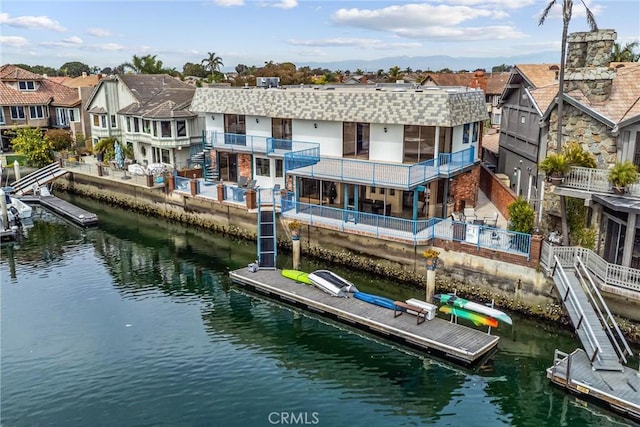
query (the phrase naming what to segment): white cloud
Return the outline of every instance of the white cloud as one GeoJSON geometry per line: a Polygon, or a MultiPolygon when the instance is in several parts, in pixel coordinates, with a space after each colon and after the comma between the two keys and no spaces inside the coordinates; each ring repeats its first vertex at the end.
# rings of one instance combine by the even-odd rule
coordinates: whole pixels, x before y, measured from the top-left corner
{"type": "Polygon", "coordinates": [[[289,9],[294,8],[298,6],[298,1],[296,0],[280,0],[276,3],[269,6],[276,8],[289,9]]]}
{"type": "Polygon", "coordinates": [[[109,30],[98,28],[92,28],[87,30],[86,33],[95,37],[107,37],[112,36],[112,34],[109,30]]]}
{"type": "Polygon", "coordinates": [[[438,0],[435,2],[441,3],[445,2],[449,4],[461,5],[468,6],[478,6],[495,8],[502,9],[518,9],[527,7],[535,4],[538,0],[438,0]]]}
{"type": "Polygon", "coordinates": [[[0,45],[12,47],[25,47],[29,45],[29,43],[27,39],[23,37],[15,36],[0,36],[0,45]]]}
{"type": "MultiPolygon", "coordinates": [[[[581,19],[586,23],[586,9],[584,5],[579,1],[575,1],[573,5],[571,22],[575,22],[576,18],[581,19]]],[[[552,19],[562,20],[562,1],[554,5],[549,11],[547,16],[547,20],[552,19]]],[[[604,9],[601,5],[592,5],[590,1],[586,0],[585,2],[587,6],[594,16],[596,17],[601,14],[604,9]]],[[[541,15],[544,9],[541,9],[535,17],[538,21],[541,15]]],[[[549,3],[545,2],[545,7],[549,3]]]]}
{"type": "Polygon", "coordinates": [[[126,49],[122,45],[114,43],[107,43],[99,45],[98,44],[97,48],[104,51],[120,51],[126,49]]]}
{"type": "Polygon", "coordinates": [[[55,42],[42,42],[39,44],[43,46],[62,47],[77,47],[83,44],[84,43],[82,39],[76,36],[74,36],[55,42]]]}
{"type": "Polygon", "coordinates": [[[489,40],[497,40],[518,39],[527,37],[527,35],[509,26],[489,26],[485,27],[432,27],[420,29],[410,29],[397,31],[398,35],[409,38],[425,39],[447,41],[466,41],[489,40]]]}
{"type": "Polygon", "coordinates": [[[219,6],[226,7],[244,6],[244,0],[214,0],[214,3],[219,6]]]}
{"type": "Polygon", "coordinates": [[[34,29],[45,29],[60,32],[64,32],[68,30],[66,28],[50,18],[46,16],[23,16],[12,18],[6,13],[0,13],[0,24],[6,25],[14,27],[34,29]]]}
{"type": "Polygon", "coordinates": [[[393,49],[414,48],[421,47],[421,44],[416,42],[400,43],[386,43],[376,39],[356,38],[331,38],[329,39],[305,40],[289,40],[289,43],[293,45],[315,47],[355,47],[371,49],[393,49]]]}
{"type": "Polygon", "coordinates": [[[83,40],[79,37],[75,36],[73,36],[66,39],[63,39],[63,42],[66,43],[70,44],[77,45],[83,44],[83,40]]]}

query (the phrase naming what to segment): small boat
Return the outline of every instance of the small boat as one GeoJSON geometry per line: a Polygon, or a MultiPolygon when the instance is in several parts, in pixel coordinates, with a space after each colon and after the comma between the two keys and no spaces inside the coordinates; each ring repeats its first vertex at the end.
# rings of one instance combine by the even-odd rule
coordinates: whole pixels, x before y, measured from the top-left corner
{"type": "Polygon", "coordinates": [[[354,297],[360,300],[376,305],[393,310],[395,306],[394,300],[389,298],[373,294],[366,293],[357,291],[358,292],[354,292],[354,297]]]}
{"type": "Polygon", "coordinates": [[[357,292],[358,290],[355,285],[351,282],[336,274],[328,270],[317,270],[311,273],[316,277],[320,278],[340,288],[345,292],[357,292]]]}
{"type": "Polygon", "coordinates": [[[494,318],[480,314],[469,311],[464,309],[453,306],[448,305],[444,305],[439,308],[439,311],[459,317],[467,319],[473,322],[477,326],[482,326],[498,327],[498,321],[494,318]]]}
{"type": "Polygon", "coordinates": [[[330,276],[321,273],[326,270],[320,270],[312,272],[308,275],[308,279],[311,281],[314,286],[327,293],[333,296],[346,298],[347,296],[345,291],[339,286],[333,283],[329,280],[330,276]]]}
{"type": "Polygon", "coordinates": [[[20,220],[31,218],[33,211],[32,207],[28,205],[21,200],[11,195],[11,194],[15,190],[11,187],[4,187],[3,190],[5,194],[5,200],[7,208],[9,220],[12,221],[16,218],[20,220]]]}
{"type": "Polygon", "coordinates": [[[456,296],[452,294],[434,294],[434,300],[451,305],[455,307],[461,308],[485,315],[501,321],[510,325],[512,324],[512,320],[505,312],[486,306],[486,305],[470,301],[456,296]]]}
{"type": "Polygon", "coordinates": [[[289,269],[283,269],[281,272],[282,276],[296,281],[302,283],[311,285],[313,284],[308,277],[308,273],[302,271],[289,269]]]}

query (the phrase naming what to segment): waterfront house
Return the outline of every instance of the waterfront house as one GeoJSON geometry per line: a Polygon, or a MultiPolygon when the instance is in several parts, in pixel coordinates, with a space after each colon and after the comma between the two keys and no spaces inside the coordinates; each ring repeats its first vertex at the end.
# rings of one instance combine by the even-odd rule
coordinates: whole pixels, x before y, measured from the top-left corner
{"type": "MultiPolygon", "coordinates": [[[[83,106],[86,105],[96,86],[103,77],[103,74],[88,74],[84,72],[80,76],[73,78],[67,78],[60,83],[70,88],[77,90],[83,106]]],[[[86,136],[86,148],[91,148],[91,124],[90,115],[86,109],[81,107],[80,111],[82,127],[81,128],[81,132],[86,136]]]]}
{"type": "MultiPolygon", "coordinates": [[[[640,208],[640,185],[634,183],[625,194],[614,194],[612,186],[608,179],[609,169],[618,162],[630,161],[640,167],[640,63],[610,63],[610,54],[617,34],[612,30],[601,30],[597,32],[572,33],[568,38],[562,130],[564,143],[577,142],[587,151],[594,155],[597,165],[596,169],[574,167],[561,185],[549,186],[544,205],[551,226],[559,226],[563,213],[554,201],[559,196],[583,199],[590,212],[590,225],[597,229],[596,253],[604,259],[603,265],[614,264],[609,270],[621,273],[620,266],[633,268],[625,270],[623,282],[638,283],[640,263],[640,235],[638,231],[640,208]]],[[[544,115],[543,120],[547,136],[545,147],[548,154],[562,149],[557,146],[557,134],[556,107],[554,103],[544,115]]],[[[541,160],[547,153],[541,153],[541,160]]],[[[566,231],[566,221],[563,225],[566,231]]]]}
{"type": "Polygon", "coordinates": [[[142,164],[161,163],[171,164],[176,168],[185,168],[191,166],[191,155],[201,150],[201,126],[197,115],[189,109],[195,88],[191,85],[165,74],[156,75],[146,74],[125,74],[101,79],[88,101],[86,107],[91,116],[91,133],[94,145],[102,138],[113,137],[133,148],[135,160],[142,164]]]}
{"type": "Polygon", "coordinates": [[[10,145],[11,131],[17,127],[38,127],[44,130],[57,128],[69,130],[75,138],[76,133],[82,133],[82,117],[80,113],[81,100],[76,90],[50,80],[42,76],[7,63],[0,68],[0,132],[2,136],[2,150],[8,150],[10,145]]]}
{"type": "Polygon", "coordinates": [[[541,148],[541,141],[545,136],[546,130],[539,125],[543,115],[557,94],[559,66],[555,64],[518,64],[512,70],[500,98],[500,105],[502,109],[498,146],[498,157],[496,167],[496,173],[502,174],[510,188],[518,195],[525,195],[537,194],[538,182],[538,160],[541,148]],[[532,94],[533,90],[537,91],[537,97],[532,94]]]}

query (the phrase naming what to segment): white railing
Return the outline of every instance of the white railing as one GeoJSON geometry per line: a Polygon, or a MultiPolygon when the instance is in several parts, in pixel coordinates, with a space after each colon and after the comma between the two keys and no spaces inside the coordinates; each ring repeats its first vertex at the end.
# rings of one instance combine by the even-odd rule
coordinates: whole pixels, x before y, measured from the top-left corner
{"type": "MultiPolygon", "coordinates": [[[[572,188],[589,192],[604,193],[613,193],[613,188],[609,180],[609,169],[601,169],[581,167],[572,167],[570,172],[565,176],[561,186],[568,188],[572,188]]],[[[627,195],[636,197],[640,197],[640,178],[636,183],[629,186],[627,195]]]]}
{"type": "Polygon", "coordinates": [[[610,263],[603,259],[590,249],[579,247],[573,247],[555,246],[545,241],[542,245],[541,265],[548,271],[552,271],[557,262],[564,267],[574,267],[576,257],[581,258],[589,272],[599,279],[603,286],[605,285],[628,290],[640,295],[640,270],[615,264],[610,263]]]}

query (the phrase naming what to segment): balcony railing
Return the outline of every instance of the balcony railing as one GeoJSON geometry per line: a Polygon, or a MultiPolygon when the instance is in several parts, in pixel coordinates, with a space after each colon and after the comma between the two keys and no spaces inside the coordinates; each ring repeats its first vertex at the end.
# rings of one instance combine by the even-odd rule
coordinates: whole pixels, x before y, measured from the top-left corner
{"type": "MultiPolygon", "coordinates": [[[[441,153],[438,158],[410,165],[386,163],[354,159],[334,158],[321,158],[319,162],[311,165],[290,167],[285,164],[286,170],[296,169],[295,174],[314,178],[338,180],[350,182],[357,182],[365,185],[394,187],[409,190],[432,180],[440,178],[446,178],[474,164],[474,146],[454,153],[441,153]]],[[[290,154],[293,160],[297,157],[299,153],[295,152],[290,154]]]]}
{"type": "Polygon", "coordinates": [[[224,133],[213,131],[205,132],[204,139],[204,148],[208,149],[223,148],[231,151],[269,154],[281,151],[283,155],[288,152],[302,151],[317,148],[319,151],[319,144],[317,143],[284,139],[279,139],[270,137],[228,133],[224,133]]]}
{"type": "MultiPolygon", "coordinates": [[[[602,169],[579,167],[572,167],[570,172],[564,178],[561,187],[576,189],[591,193],[613,193],[613,188],[609,180],[609,171],[606,169],[602,169]]],[[[628,194],[635,197],[640,197],[640,178],[636,183],[628,187],[628,194]]]]}

